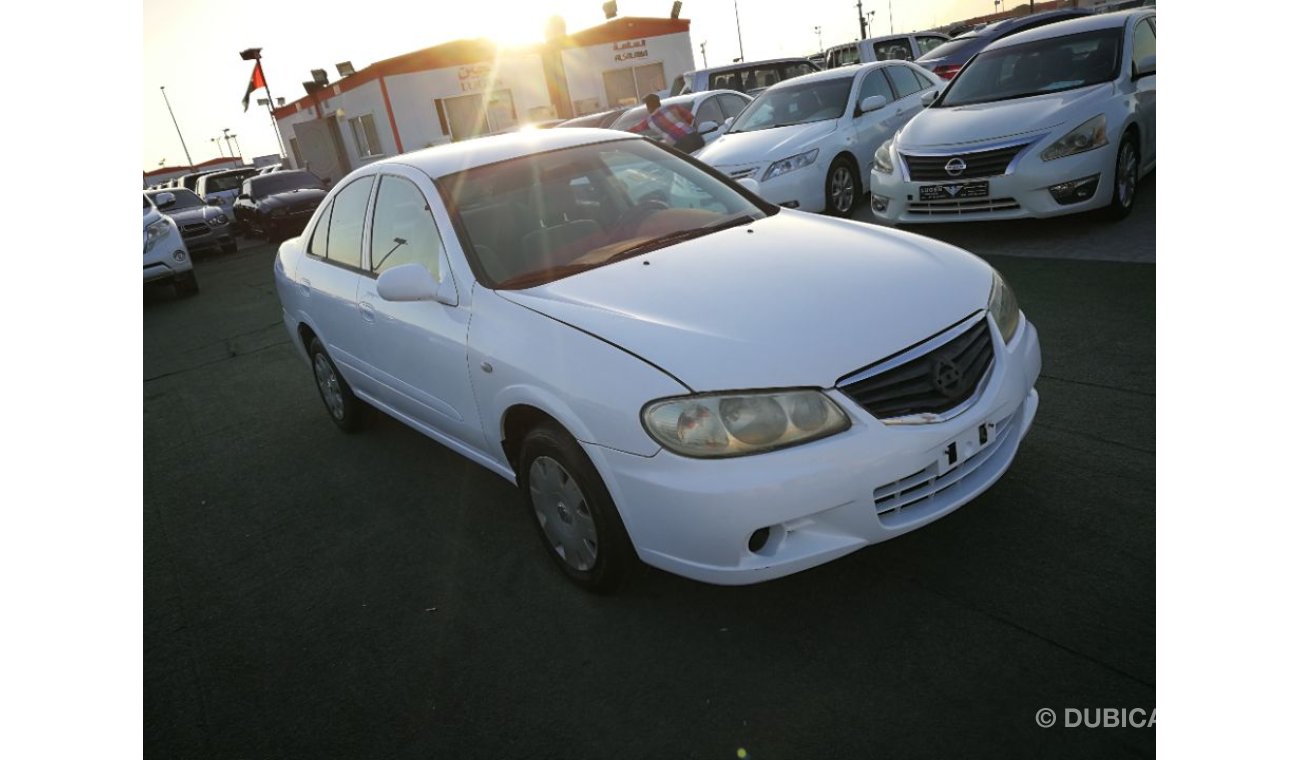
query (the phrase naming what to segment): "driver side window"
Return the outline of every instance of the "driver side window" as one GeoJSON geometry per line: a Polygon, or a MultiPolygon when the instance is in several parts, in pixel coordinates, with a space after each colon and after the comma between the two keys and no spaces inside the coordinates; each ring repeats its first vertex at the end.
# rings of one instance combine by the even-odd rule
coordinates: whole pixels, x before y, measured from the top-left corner
{"type": "Polygon", "coordinates": [[[712,121],[716,124],[721,124],[724,119],[717,97],[712,97],[702,103],[695,116],[695,124],[697,127],[705,121],[712,121]]]}
{"type": "Polygon", "coordinates": [[[386,174],[380,181],[372,222],[370,246],[371,271],[376,275],[400,265],[414,263],[422,265],[439,281],[444,277],[441,268],[443,244],[428,204],[422,192],[410,180],[386,174]]]}
{"type": "Polygon", "coordinates": [[[865,76],[862,82],[855,105],[855,112],[863,99],[874,95],[882,95],[888,103],[895,99],[882,69],[875,69],[865,76]]]}

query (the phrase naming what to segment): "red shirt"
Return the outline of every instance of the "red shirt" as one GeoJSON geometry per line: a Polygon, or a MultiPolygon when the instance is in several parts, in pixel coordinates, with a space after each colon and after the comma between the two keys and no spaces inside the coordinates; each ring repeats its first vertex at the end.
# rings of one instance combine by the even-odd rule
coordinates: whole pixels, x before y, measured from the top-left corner
{"type": "Polygon", "coordinates": [[[661,107],[627,131],[638,133],[647,131],[651,125],[675,142],[695,131],[693,125],[693,117],[690,110],[680,105],[675,104],[661,107]]]}

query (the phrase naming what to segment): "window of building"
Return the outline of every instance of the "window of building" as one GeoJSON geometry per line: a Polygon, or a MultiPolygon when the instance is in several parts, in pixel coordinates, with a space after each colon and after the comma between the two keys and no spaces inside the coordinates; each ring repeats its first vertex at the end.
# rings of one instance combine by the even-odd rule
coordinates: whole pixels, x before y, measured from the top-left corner
{"type": "Polygon", "coordinates": [[[400,265],[415,263],[422,265],[438,280],[442,279],[440,263],[443,245],[427,201],[418,187],[408,180],[394,176],[384,176],[380,183],[373,216],[370,261],[372,270],[376,275],[400,265]]]}
{"type": "Polygon", "coordinates": [[[326,258],[331,261],[354,268],[361,268],[361,256],[362,230],[366,208],[373,182],[373,177],[364,177],[349,184],[336,195],[331,212],[328,234],[326,258]]]}
{"type": "Polygon", "coordinates": [[[373,156],[383,155],[373,117],[370,113],[349,120],[353,136],[359,156],[363,158],[373,156]]]}
{"type": "Polygon", "coordinates": [[[646,95],[665,89],[665,79],[662,62],[603,72],[603,76],[607,101],[611,107],[626,105],[638,105],[646,95]]]}

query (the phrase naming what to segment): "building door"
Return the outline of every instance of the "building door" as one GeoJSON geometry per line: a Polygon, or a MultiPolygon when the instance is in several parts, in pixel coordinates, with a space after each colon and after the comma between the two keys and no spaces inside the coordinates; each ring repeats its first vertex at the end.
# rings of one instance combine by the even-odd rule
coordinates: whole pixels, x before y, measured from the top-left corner
{"type": "Polygon", "coordinates": [[[666,86],[662,62],[634,67],[606,71],[603,75],[607,100],[610,107],[640,104],[646,95],[664,90],[666,86]]]}
{"type": "Polygon", "coordinates": [[[472,138],[488,132],[487,115],[483,107],[483,97],[479,93],[442,99],[438,101],[439,110],[445,114],[444,128],[449,129],[453,142],[472,138]]]}
{"type": "Polygon", "coordinates": [[[336,120],[331,117],[294,124],[293,128],[297,145],[297,150],[300,154],[300,166],[312,172],[324,182],[334,182],[339,180],[351,171],[350,163],[344,150],[340,131],[336,120]]]}

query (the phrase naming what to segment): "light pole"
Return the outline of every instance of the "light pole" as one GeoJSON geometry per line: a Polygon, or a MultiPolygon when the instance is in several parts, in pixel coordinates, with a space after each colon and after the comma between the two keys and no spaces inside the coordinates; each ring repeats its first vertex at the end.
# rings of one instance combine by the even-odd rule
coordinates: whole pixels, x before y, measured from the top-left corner
{"type": "Polygon", "coordinates": [[[193,163],[187,148],[175,117],[165,92],[165,86],[159,86],[161,91],[177,132],[187,159],[188,164],[192,166],[193,163]]]}
{"type": "Polygon", "coordinates": [[[822,29],[820,25],[814,27],[814,31],[818,37],[819,53],[824,53],[824,48],[822,44],[822,29]]]}
{"type": "Polygon", "coordinates": [[[893,20],[892,15],[892,0],[889,0],[890,27],[890,35],[894,34],[893,20]]]}
{"type": "Polygon", "coordinates": [[[707,40],[700,43],[700,49],[703,60],[703,67],[707,69],[708,68],[707,59],[707,54],[705,49],[707,44],[707,40]]]}
{"type": "Polygon", "coordinates": [[[230,152],[230,155],[233,159],[236,155],[234,148],[231,145],[231,141],[233,136],[229,134],[229,128],[222,128],[223,137],[230,152]]]}
{"type": "Polygon", "coordinates": [[[744,62],[743,45],[743,38],[741,37],[741,33],[738,9],[738,0],[733,0],[733,7],[735,11],[736,27],[740,52],[739,61],[744,62]]]}
{"type": "Polygon", "coordinates": [[[242,150],[238,142],[236,133],[229,136],[229,140],[233,140],[236,153],[233,155],[237,155],[242,161],[242,150]]]}
{"type": "Polygon", "coordinates": [[[250,48],[240,52],[241,59],[246,60],[255,60],[257,68],[261,70],[264,86],[267,96],[267,107],[271,122],[277,138],[277,143],[279,147],[281,156],[287,156],[277,123],[275,119],[273,108],[274,99],[269,89],[269,82],[266,82],[265,70],[261,68],[261,48],[250,48]]]}
{"type": "Polygon", "coordinates": [[[225,154],[222,149],[221,144],[221,137],[219,136],[210,139],[210,143],[211,142],[215,143],[218,148],[219,154],[222,158],[225,158],[225,154]]]}
{"type": "Polygon", "coordinates": [[[871,37],[871,26],[875,11],[873,10],[868,12],[865,17],[865,21],[867,30],[866,37],[869,38],[871,37]]]}

